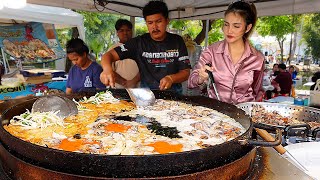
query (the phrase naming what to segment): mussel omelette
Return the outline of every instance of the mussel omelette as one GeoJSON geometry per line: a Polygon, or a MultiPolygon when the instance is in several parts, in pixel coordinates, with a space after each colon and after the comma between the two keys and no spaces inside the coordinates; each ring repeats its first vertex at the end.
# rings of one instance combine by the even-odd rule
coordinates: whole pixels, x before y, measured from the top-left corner
{"type": "Polygon", "coordinates": [[[197,106],[183,102],[170,100],[157,99],[153,106],[141,107],[137,107],[131,102],[121,100],[114,98],[110,92],[107,91],[88,98],[84,98],[77,102],[76,101],[79,111],[78,115],[67,117],[69,118],[61,119],[55,114],[58,112],[32,113],[28,111],[18,116],[14,116],[10,121],[9,125],[5,125],[4,128],[13,135],[25,141],[50,148],[67,151],[96,154],[117,155],[143,155],[173,153],[187,151],[204,148],[208,146],[223,143],[239,136],[245,132],[245,128],[239,123],[232,118],[215,110],[201,106],[197,106]]]}

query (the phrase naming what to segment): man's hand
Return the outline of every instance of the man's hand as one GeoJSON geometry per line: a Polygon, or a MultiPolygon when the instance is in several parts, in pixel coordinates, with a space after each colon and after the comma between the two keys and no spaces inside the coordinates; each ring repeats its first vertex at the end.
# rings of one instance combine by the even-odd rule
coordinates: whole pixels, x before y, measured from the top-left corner
{"type": "Polygon", "coordinates": [[[168,75],[166,76],[160,80],[160,84],[159,89],[161,90],[165,90],[170,89],[173,83],[174,83],[173,79],[171,75],[168,75]]]}
{"type": "Polygon", "coordinates": [[[112,70],[110,71],[103,71],[100,75],[100,81],[107,86],[111,86],[113,89],[115,86],[115,75],[113,71],[112,70]]]}
{"type": "Polygon", "coordinates": [[[100,81],[107,86],[111,86],[113,89],[115,86],[115,74],[112,68],[112,63],[120,59],[117,53],[114,49],[111,50],[105,53],[102,57],[101,64],[103,71],[100,75],[100,81]]]}

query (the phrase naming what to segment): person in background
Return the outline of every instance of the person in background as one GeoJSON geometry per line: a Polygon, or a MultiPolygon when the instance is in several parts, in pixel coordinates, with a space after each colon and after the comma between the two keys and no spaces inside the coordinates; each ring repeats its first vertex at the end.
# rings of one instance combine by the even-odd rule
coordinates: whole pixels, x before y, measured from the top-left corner
{"type": "Polygon", "coordinates": [[[100,81],[99,76],[102,71],[101,66],[97,63],[92,61],[88,56],[89,50],[86,44],[79,38],[75,38],[68,41],[66,45],[67,56],[70,61],[74,64],[71,68],[68,74],[66,89],[66,94],[76,93],[82,91],[86,91],[90,89],[104,89],[105,85],[100,81]]]}
{"type": "Polygon", "coordinates": [[[274,58],[270,53],[268,56],[269,62],[274,63],[274,58]]]}
{"type": "Polygon", "coordinates": [[[272,71],[271,69],[268,73],[268,74],[271,78],[272,76],[275,77],[278,73],[279,75],[279,70],[278,65],[280,65],[276,63],[274,64],[273,65],[272,71]]]}
{"type": "MultiPolygon", "coordinates": [[[[188,84],[189,88],[195,88],[202,85],[208,81],[208,74],[205,70],[212,71],[217,88],[218,93],[221,101],[234,104],[251,101],[258,101],[262,100],[263,94],[262,83],[264,71],[264,55],[251,46],[248,38],[252,31],[256,23],[257,17],[256,9],[254,4],[241,1],[237,1],[229,5],[227,10],[225,11],[224,22],[222,29],[224,34],[225,40],[215,43],[202,52],[200,59],[189,77],[188,84]],[[213,67],[208,66],[209,64],[213,67]]],[[[217,99],[212,86],[208,90],[208,94],[210,98],[217,99]]]]}
{"type": "Polygon", "coordinates": [[[270,99],[272,94],[273,89],[274,91],[274,86],[272,86],[271,81],[271,77],[269,75],[267,70],[265,70],[263,80],[263,89],[265,92],[265,99],[270,99]]]}
{"type": "Polygon", "coordinates": [[[130,58],[135,60],[138,65],[141,77],[141,87],[144,87],[152,89],[169,90],[169,89],[178,93],[182,93],[182,87],[181,83],[186,80],[187,80],[190,73],[190,62],[188,56],[186,47],[181,36],[169,33],[166,31],[169,23],[168,13],[169,14],[167,5],[162,1],[150,1],[143,7],[143,16],[146,22],[149,33],[147,33],[129,40],[124,44],[109,51],[102,56],[102,63],[103,71],[100,76],[102,82],[106,85],[115,86],[115,75],[111,64],[117,60],[130,58]]]}
{"type": "MultiPolygon", "coordinates": [[[[320,80],[320,71],[319,71],[315,73],[314,74],[311,79],[313,83],[314,81],[316,83],[319,78],[320,80]]],[[[317,84],[315,84],[311,86],[310,89],[310,90],[314,90],[314,89],[316,85],[317,84]]]]}
{"type": "MultiPolygon", "coordinates": [[[[114,62],[112,67],[114,72],[115,72],[115,88],[134,88],[138,87],[140,79],[140,76],[139,69],[136,62],[134,60],[127,58],[129,59],[122,59],[124,60],[114,62]]],[[[132,23],[129,21],[125,19],[118,19],[115,25],[116,32],[117,30],[117,35],[119,39],[119,43],[116,44],[112,46],[109,50],[113,49],[128,41],[128,40],[132,38],[132,23]]]]}
{"type": "Polygon", "coordinates": [[[297,79],[297,75],[299,70],[298,68],[292,65],[290,66],[289,67],[289,71],[288,72],[290,73],[293,80],[296,79],[297,79]]]}
{"type": "Polygon", "coordinates": [[[286,71],[286,65],[284,64],[279,64],[279,70],[280,72],[272,82],[272,86],[273,85],[276,87],[280,86],[280,94],[282,95],[289,96],[291,92],[291,89],[293,84],[292,80],[291,75],[290,73],[286,71]]]}

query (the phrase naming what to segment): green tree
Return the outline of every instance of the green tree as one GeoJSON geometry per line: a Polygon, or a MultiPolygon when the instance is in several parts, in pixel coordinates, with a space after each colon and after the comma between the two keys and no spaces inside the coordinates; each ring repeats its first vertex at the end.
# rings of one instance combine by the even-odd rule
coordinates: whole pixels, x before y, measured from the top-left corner
{"type": "Polygon", "coordinates": [[[209,40],[208,38],[208,44],[212,44],[218,41],[219,41],[223,40],[224,36],[221,29],[224,21],[222,20],[224,19],[218,19],[220,20],[216,20],[212,25],[212,29],[209,34],[208,36],[209,40]]]}
{"type": "Polygon", "coordinates": [[[305,16],[304,21],[305,23],[303,35],[303,39],[304,39],[308,47],[307,50],[307,54],[308,54],[312,55],[313,59],[315,59],[317,62],[320,58],[320,28],[319,30],[320,24],[320,15],[319,13],[317,14],[312,14],[305,16]]]}
{"type": "Polygon", "coordinates": [[[263,17],[259,18],[256,29],[259,34],[265,37],[266,36],[275,36],[280,48],[281,53],[280,55],[281,63],[283,63],[283,44],[285,40],[285,36],[290,33],[294,32],[294,26],[289,15],[285,15],[283,16],[275,16],[263,17]]]}
{"type": "Polygon", "coordinates": [[[291,61],[294,57],[295,50],[297,45],[297,36],[298,32],[301,32],[302,30],[302,17],[304,16],[300,15],[292,15],[291,17],[292,23],[294,27],[294,31],[291,33],[290,42],[290,48],[288,60],[290,65],[291,63],[291,61]]]}
{"type": "MultiPolygon", "coordinates": [[[[175,20],[171,21],[170,26],[171,28],[178,29],[180,34],[183,35],[187,34],[190,35],[193,40],[199,45],[204,45],[203,43],[205,39],[206,20],[175,20]]],[[[209,22],[208,43],[211,44],[222,39],[223,38],[223,34],[221,32],[221,25],[223,21],[221,20],[210,20],[209,22]]]]}
{"type": "Polygon", "coordinates": [[[63,48],[65,47],[66,43],[70,38],[71,40],[71,29],[69,28],[65,28],[63,29],[56,29],[57,34],[59,42],[60,42],[60,46],[63,48]]]}
{"type": "MultiPolygon", "coordinates": [[[[116,38],[116,32],[114,26],[116,21],[120,18],[124,18],[129,19],[129,17],[123,17],[119,15],[110,14],[94,12],[78,11],[77,12],[83,15],[84,19],[85,34],[86,38],[86,42],[90,49],[93,50],[96,55],[99,53],[104,52],[111,46],[113,45],[114,41],[116,38]]],[[[73,33],[72,29],[60,29],[62,30],[57,30],[58,37],[62,47],[65,47],[66,42],[72,37],[72,33],[73,33]]]]}
{"type": "Polygon", "coordinates": [[[136,24],[135,29],[135,36],[138,36],[144,34],[148,32],[147,26],[144,24],[138,23],[140,24],[136,24]]]}
{"type": "Polygon", "coordinates": [[[178,34],[181,34],[182,36],[182,31],[184,31],[188,25],[188,23],[191,21],[185,20],[171,20],[169,24],[170,28],[173,29],[178,30],[178,34]]]}
{"type": "Polygon", "coordinates": [[[124,18],[119,15],[109,14],[97,12],[93,12],[79,11],[79,13],[83,15],[84,19],[84,23],[86,36],[86,41],[90,49],[93,50],[96,55],[98,55],[98,53],[104,52],[114,44],[114,39],[116,39],[116,32],[114,26],[116,21],[120,18],[124,18]]]}

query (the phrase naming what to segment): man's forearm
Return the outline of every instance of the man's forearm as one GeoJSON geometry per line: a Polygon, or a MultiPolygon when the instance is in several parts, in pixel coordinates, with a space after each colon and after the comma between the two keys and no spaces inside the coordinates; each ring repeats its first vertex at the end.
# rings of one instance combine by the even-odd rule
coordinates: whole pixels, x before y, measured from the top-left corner
{"type": "Polygon", "coordinates": [[[101,65],[103,69],[103,71],[112,71],[112,63],[118,60],[119,60],[119,56],[117,52],[113,49],[111,49],[111,50],[107,52],[102,56],[101,65]]]}
{"type": "Polygon", "coordinates": [[[175,74],[167,75],[172,81],[174,83],[179,83],[183,82],[187,80],[190,74],[190,69],[183,69],[185,70],[180,70],[179,72],[175,74]]]}
{"type": "Polygon", "coordinates": [[[115,87],[115,77],[114,72],[112,68],[112,63],[117,60],[119,60],[119,57],[117,53],[114,49],[113,49],[109,51],[102,56],[101,64],[103,71],[100,75],[100,81],[107,86],[115,87]]]}
{"type": "Polygon", "coordinates": [[[112,69],[112,62],[114,62],[114,60],[112,59],[114,59],[110,51],[109,51],[102,56],[101,65],[103,69],[103,71],[111,71],[112,69]]]}

